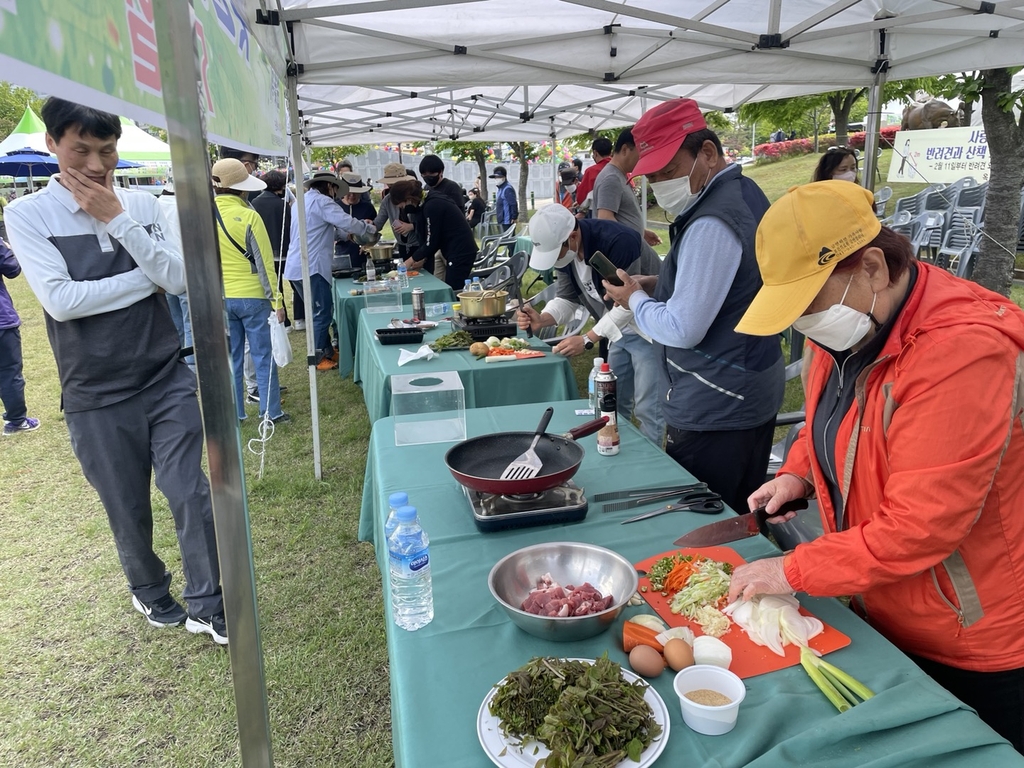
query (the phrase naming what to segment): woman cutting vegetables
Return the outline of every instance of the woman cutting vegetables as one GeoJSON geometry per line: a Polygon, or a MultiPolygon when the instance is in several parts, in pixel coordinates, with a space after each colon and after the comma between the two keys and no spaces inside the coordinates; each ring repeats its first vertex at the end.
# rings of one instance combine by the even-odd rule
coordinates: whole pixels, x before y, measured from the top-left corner
{"type": "Polygon", "coordinates": [[[826,534],[783,556],[740,566],[732,577],[730,599],[801,591],[816,596],[852,595],[853,608],[1015,746],[1024,752],[1024,352],[1024,313],[1008,299],[915,259],[908,241],[881,225],[873,213],[872,193],[846,181],[827,181],[796,188],[770,207],[756,234],[757,257],[764,284],[736,329],[751,335],[773,335],[791,325],[811,340],[805,359],[806,423],[778,476],[749,496],[750,509],[765,506],[770,515],[788,500],[817,496],[826,534]]]}

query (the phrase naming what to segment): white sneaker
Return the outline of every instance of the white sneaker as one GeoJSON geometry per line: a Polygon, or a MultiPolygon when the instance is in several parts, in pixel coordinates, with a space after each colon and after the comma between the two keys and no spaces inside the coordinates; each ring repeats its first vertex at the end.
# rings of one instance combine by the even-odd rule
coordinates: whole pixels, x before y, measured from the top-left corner
{"type": "Polygon", "coordinates": [[[306,325],[304,320],[294,320],[291,327],[295,330],[301,331],[306,329],[306,325]]]}

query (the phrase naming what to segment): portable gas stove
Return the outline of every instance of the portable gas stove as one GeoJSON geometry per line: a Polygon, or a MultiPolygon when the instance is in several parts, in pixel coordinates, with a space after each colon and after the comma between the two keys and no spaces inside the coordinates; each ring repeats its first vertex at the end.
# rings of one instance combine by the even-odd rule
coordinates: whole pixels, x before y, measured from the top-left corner
{"type": "Polygon", "coordinates": [[[583,490],[571,481],[540,493],[520,495],[503,495],[481,492],[464,487],[476,525],[483,532],[540,525],[581,521],[586,517],[589,506],[583,490]]]}
{"type": "Polygon", "coordinates": [[[493,336],[499,338],[516,336],[518,332],[518,326],[514,323],[510,322],[503,316],[480,318],[469,318],[456,311],[451,321],[454,330],[460,330],[468,332],[474,341],[484,341],[493,336]]]}

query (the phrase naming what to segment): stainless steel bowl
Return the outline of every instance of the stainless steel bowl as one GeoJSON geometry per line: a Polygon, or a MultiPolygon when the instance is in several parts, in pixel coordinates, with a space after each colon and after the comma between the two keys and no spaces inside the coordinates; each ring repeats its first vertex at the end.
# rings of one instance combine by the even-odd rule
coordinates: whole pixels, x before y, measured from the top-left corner
{"type": "Polygon", "coordinates": [[[614,551],[596,545],[574,542],[551,542],[525,547],[502,558],[492,569],[488,578],[489,590],[519,629],[539,638],[556,641],[574,641],[596,636],[610,627],[637,590],[638,576],[632,563],[614,551]],[[558,584],[578,586],[587,581],[604,595],[613,594],[613,605],[601,613],[578,617],[542,617],[519,610],[523,602],[544,573],[549,573],[558,584]]]}

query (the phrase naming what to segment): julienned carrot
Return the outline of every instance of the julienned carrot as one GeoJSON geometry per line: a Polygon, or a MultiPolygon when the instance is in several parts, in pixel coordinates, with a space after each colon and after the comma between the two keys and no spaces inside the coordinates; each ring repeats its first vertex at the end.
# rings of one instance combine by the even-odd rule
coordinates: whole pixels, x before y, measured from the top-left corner
{"type": "Polygon", "coordinates": [[[677,592],[684,588],[690,576],[695,572],[697,568],[704,559],[698,555],[691,560],[683,560],[677,563],[666,578],[664,583],[666,591],[677,592]]]}
{"type": "Polygon", "coordinates": [[[626,621],[623,625],[623,635],[622,637],[623,649],[627,654],[634,648],[639,645],[646,645],[654,648],[661,653],[664,650],[662,644],[657,641],[657,632],[634,622],[626,621]]]}

